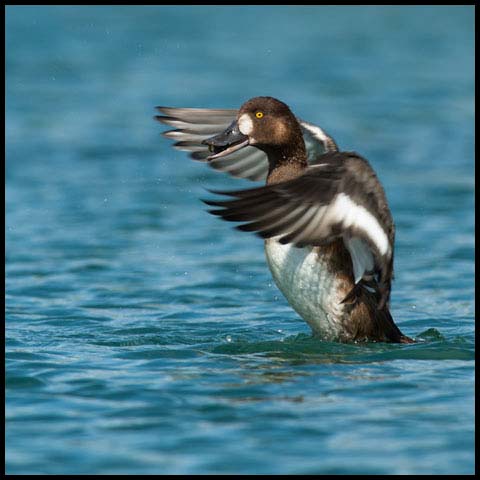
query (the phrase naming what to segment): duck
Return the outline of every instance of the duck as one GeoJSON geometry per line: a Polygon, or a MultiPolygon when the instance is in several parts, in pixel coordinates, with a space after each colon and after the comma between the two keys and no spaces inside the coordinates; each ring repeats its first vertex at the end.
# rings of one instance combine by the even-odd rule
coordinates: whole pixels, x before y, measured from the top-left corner
{"type": "Polygon", "coordinates": [[[286,103],[269,96],[257,96],[243,103],[239,109],[223,109],[155,107],[160,114],[153,117],[159,122],[173,128],[162,133],[167,138],[175,140],[174,148],[189,152],[192,159],[206,163],[211,167],[236,177],[265,182],[262,186],[239,190],[209,190],[216,198],[202,200],[210,208],[208,212],[228,222],[238,222],[237,230],[255,233],[263,239],[267,263],[275,283],[291,306],[310,327],[314,336],[326,341],[350,343],[367,342],[414,343],[413,339],[403,334],[393,320],[390,310],[390,297],[393,278],[395,227],[385,192],[375,172],[367,160],[356,152],[340,150],[335,140],[320,127],[297,117],[286,103]]]}

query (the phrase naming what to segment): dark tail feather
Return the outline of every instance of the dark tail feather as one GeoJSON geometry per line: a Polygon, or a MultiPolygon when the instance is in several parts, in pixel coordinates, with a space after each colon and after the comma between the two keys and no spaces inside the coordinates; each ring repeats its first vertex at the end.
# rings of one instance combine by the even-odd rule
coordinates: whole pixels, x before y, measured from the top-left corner
{"type": "Polygon", "coordinates": [[[377,341],[410,344],[416,341],[403,334],[394,321],[387,303],[388,295],[388,289],[384,290],[376,284],[375,292],[365,287],[373,287],[373,284],[362,281],[355,285],[341,302],[352,306],[347,308],[352,308],[352,315],[359,315],[358,320],[365,319],[366,311],[361,309],[368,308],[370,321],[364,323],[364,330],[359,333],[359,338],[367,338],[377,341]]]}

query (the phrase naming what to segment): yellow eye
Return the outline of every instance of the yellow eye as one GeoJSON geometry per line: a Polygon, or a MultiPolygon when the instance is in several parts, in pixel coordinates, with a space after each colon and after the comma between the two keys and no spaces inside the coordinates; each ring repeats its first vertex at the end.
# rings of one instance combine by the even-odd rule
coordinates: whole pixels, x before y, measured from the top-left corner
{"type": "Polygon", "coordinates": [[[263,112],[259,111],[255,113],[257,119],[258,118],[262,118],[264,116],[263,112]]]}

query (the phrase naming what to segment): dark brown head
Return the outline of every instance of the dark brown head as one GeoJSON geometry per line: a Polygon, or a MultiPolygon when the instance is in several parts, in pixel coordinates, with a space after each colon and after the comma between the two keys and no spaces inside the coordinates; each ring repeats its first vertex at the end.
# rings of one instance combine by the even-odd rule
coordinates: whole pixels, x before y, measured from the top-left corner
{"type": "Polygon", "coordinates": [[[242,105],[238,113],[237,118],[225,131],[218,135],[207,139],[202,142],[208,145],[213,153],[209,158],[216,158],[227,155],[248,145],[256,147],[266,152],[270,159],[276,163],[287,160],[306,162],[306,153],[301,128],[296,118],[286,104],[272,97],[256,97],[249,100],[242,105]]]}
{"type": "Polygon", "coordinates": [[[279,148],[289,145],[299,137],[303,139],[300,127],[295,117],[286,104],[278,100],[271,97],[256,97],[243,104],[239,112],[237,120],[240,132],[249,136],[249,144],[261,147],[274,147],[279,148]]]}

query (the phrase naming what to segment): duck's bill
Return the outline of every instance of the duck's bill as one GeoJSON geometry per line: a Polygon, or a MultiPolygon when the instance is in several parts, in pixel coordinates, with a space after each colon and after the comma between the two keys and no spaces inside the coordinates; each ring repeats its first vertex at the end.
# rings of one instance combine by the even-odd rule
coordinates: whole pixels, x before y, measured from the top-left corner
{"type": "Polygon", "coordinates": [[[207,157],[207,160],[211,160],[222,157],[228,155],[245,147],[249,145],[249,141],[247,137],[247,139],[238,143],[233,144],[225,148],[221,147],[210,146],[210,151],[214,152],[213,154],[207,157]]]}
{"type": "Polygon", "coordinates": [[[202,144],[208,145],[209,151],[213,154],[209,156],[208,155],[207,160],[211,160],[228,155],[249,145],[249,138],[240,132],[237,122],[235,120],[224,132],[206,139],[202,141],[202,144]]]}

